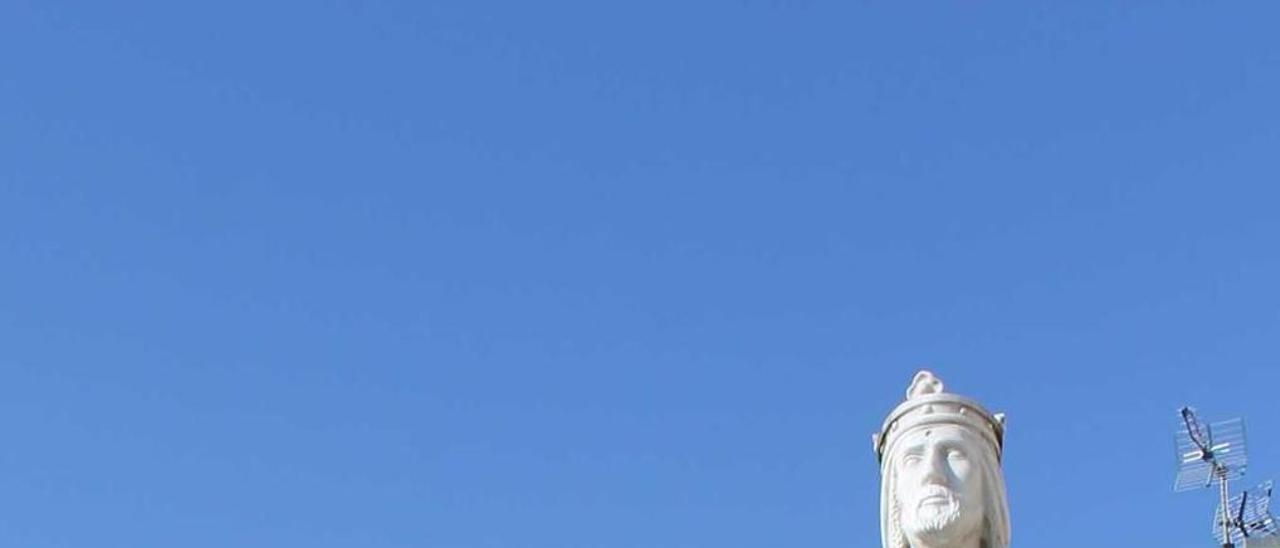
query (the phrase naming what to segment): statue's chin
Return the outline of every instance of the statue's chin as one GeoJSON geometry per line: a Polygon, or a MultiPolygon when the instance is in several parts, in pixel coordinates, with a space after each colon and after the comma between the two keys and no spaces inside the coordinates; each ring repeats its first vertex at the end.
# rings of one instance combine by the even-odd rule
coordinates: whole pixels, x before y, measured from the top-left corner
{"type": "Polygon", "coordinates": [[[962,519],[963,513],[959,505],[954,504],[926,506],[918,510],[913,520],[908,520],[902,524],[907,537],[920,540],[929,545],[947,544],[953,540],[964,538],[971,532],[962,519]]]}
{"type": "Polygon", "coordinates": [[[959,511],[949,511],[947,512],[939,512],[918,516],[915,522],[908,527],[909,532],[925,535],[931,535],[943,533],[954,527],[959,518],[959,511]]]}

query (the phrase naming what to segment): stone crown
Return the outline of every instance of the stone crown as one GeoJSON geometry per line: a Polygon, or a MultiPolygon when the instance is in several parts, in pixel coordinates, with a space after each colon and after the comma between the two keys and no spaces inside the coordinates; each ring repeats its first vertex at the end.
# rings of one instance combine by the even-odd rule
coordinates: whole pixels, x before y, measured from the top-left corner
{"type": "Polygon", "coordinates": [[[944,384],[932,372],[922,370],[916,374],[906,394],[906,400],[895,408],[886,419],[880,431],[873,435],[873,444],[879,461],[883,464],[884,457],[903,433],[921,426],[940,424],[952,424],[966,427],[980,435],[990,443],[995,451],[997,459],[1001,459],[1005,426],[1005,417],[1003,413],[992,414],[975,401],[966,397],[943,392],[944,384]]]}

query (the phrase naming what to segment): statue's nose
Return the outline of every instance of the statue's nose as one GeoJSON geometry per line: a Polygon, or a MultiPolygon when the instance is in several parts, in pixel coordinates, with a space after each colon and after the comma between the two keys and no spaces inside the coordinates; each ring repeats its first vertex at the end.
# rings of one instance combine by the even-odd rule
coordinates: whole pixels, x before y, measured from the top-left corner
{"type": "Polygon", "coordinates": [[[946,487],[947,483],[945,475],[936,469],[930,469],[923,478],[923,483],[926,485],[941,486],[946,487]]]}
{"type": "Polygon", "coordinates": [[[928,465],[922,480],[927,484],[945,486],[947,485],[947,474],[945,468],[945,456],[940,452],[936,451],[932,451],[928,459],[928,465]]]}

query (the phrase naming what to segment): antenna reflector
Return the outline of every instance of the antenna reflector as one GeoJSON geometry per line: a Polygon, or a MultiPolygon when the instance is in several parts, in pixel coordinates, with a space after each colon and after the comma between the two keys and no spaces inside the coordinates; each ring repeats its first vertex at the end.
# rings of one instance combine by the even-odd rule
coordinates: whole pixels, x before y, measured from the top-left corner
{"type": "Polygon", "coordinates": [[[1184,491],[1209,487],[1217,482],[1239,478],[1245,473],[1247,462],[1245,431],[1243,420],[1238,418],[1207,424],[1200,423],[1192,408],[1183,408],[1180,412],[1179,427],[1175,434],[1175,445],[1178,468],[1174,486],[1174,491],[1184,491]]]}
{"type": "MultiPolygon", "coordinates": [[[[1226,528],[1230,532],[1230,542],[1239,546],[1272,545],[1280,535],[1280,529],[1270,511],[1273,482],[1269,480],[1250,490],[1230,497],[1225,514],[1231,518],[1226,528]]],[[[1220,503],[1214,515],[1213,526],[1215,536],[1222,545],[1228,542],[1224,538],[1222,521],[1224,512],[1220,503]]]]}

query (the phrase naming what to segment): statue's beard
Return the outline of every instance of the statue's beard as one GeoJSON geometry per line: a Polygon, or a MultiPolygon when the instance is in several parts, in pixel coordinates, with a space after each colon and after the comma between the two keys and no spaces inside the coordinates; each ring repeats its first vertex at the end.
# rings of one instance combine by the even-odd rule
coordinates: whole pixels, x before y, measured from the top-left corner
{"type": "Polygon", "coordinates": [[[954,526],[961,520],[964,504],[960,497],[952,490],[939,486],[926,486],[912,503],[910,515],[913,519],[904,519],[902,525],[909,535],[927,538],[936,538],[940,536],[950,536],[959,531],[953,531],[954,526]]]}

